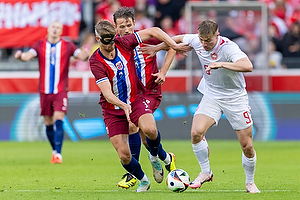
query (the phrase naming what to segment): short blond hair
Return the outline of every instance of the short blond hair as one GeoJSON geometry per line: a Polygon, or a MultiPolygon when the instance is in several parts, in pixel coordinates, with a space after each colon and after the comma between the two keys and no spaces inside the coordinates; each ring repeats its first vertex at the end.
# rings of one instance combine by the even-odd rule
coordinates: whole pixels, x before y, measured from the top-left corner
{"type": "Polygon", "coordinates": [[[95,33],[97,36],[106,35],[104,34],[116,35],[116,31],[113,25],[110,21],[106,20],[102,20],[98,22],[95,26],[95,33]]]}
{"type": "Polygon", "coordinates": [[[198,29],[198,34],[202,36],[211,36],[215,34],[217,31],[218,33],[218,25],[215,21],[208,19],[207,19],[203,21],[199,24],[198,29]]]}

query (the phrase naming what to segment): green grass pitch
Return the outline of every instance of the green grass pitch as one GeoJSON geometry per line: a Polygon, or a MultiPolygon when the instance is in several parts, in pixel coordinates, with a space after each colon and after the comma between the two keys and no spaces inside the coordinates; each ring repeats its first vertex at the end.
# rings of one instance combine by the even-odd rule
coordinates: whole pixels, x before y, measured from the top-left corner
{"type": "MultiPolygon", "coordinates": [[[[214,181],[205,184],[199,189],[193,190],[189,188],[184,193],[174,193],[170,191],[164,181],[160,184],[156,183],[152,176],[152,169],[145,148],[142,148],[140,163],[151,182],[150,190],[145,193],[135,193],[137,185],[127,190],[115,186],[125,172],[120,163],[117,154],[108,140],[93,140],[76,142],[65,141],[63,147],[63,164],[50,164],[51,151],[50,146],[47,142],[0,142],[0,199],[77,199],[98,199],[102,200],[111,199],[145,199],[149,200],[170,199],[178,199],[182,200],[189,199],[220,199],[224,200],[231,199],[268,199],[272,200],[285,199],[291,200],[300,198],[300,142],[293,141],[281,142],[253,142],[258,156],[255,179],[256,184],[262,193],[258,194],[250,194],[245,192],[245,177],[241,162],[241,150],[238,141],[222,141],[214,140],[208,141],[210,148],[210,161],[214,176],[214,181]]],[[[190,140],[163,140],[162,144],[165,149],[172,152],[176,155],[176,166],[187,171],[192,180],[201,172],[199,166],[192,150],[190,140]]]]}

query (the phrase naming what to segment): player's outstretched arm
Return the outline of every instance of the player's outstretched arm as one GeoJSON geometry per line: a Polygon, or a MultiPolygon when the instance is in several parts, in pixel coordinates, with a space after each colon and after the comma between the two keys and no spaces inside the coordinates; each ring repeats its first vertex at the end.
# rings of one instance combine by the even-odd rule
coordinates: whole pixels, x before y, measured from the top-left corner
{"type": "Polygon", "coordinates": [[[165,58],[165,60],[161,69],[158,73],[152,74],[152,75],[157,77],[155,81],[158,84],[162,85],[165,81],[165,77],[168,70],[171,65],[176,53],[176,51],[171,48],[170,47],[167,51],[165,58]]]}
{"type": "Polygon", "coordinates": [[[87,61],[90,55],[90,51],[87,49],[83,49],[77,54],[76,58],[77,58],[83,61],[87,61]]]}
{"type": "MultiPolygon", "coordinates": [[[[149,58],[155,56],[158,51],[162,50],[166,50],[168,49],[168,45],[164,42],[161,43],[157,45],[145,45],[139,49],[142,51],[142,54],[148,54],[147,58],[149,58]]],[[[191,49],[193,48],[188,45],[189,44],[185,44],[184,45],[183,40],[184,35],[173,36],[172,38],[177,44],[182,45],[179,50],[177,50],[178,53],[186,57],[187,57],[186,51],[187,52],[193,50],[191,49]]]]}
{"type": "Polygon", "coordinates": [[[22,61],[26,61],[25,62],[30,60],[35,57],[34,53],[30,51],[24,52],[20,51],[22,50],[17,50],[14,56],[16,60],[17,59],[22,61]]]}
{"type": "Polygon", "coordinates": [[[182,52],[182,48],[183,49],[189,45],[190,44],[183,44],[185,43],[178,44],[166,33],[164,31],[157,27],[154,27],[139,31],[138,33],[142,41],[144,41],[149,39],[152,37],[154,37],[166,43],[166,45],[170,47],[176,51],[178,52],[182,52]]]}
{"type": "Polygon", "coordinates": [[[253,68],[253,66],[249,58],[245,57],[240,59],[235,62],[216,62],[210,63],[206,69],[205,68],[206,73],[209,73],[211,69],[225,68],[233,71],[240,72],[252,72],[253,68]]]}
{"type": "Polygon", "coordinates": [[[108,80],[105,80],[97,84],[100,89],[101,92],[105,98],[108,102],[117,106],[124,110],[125,113],[127,118],[128,122],[130,122],[130,116],[129,116],[132,111],[130,105],[125,103],[120,100],[112,93],[111,86],[108,80]]]}

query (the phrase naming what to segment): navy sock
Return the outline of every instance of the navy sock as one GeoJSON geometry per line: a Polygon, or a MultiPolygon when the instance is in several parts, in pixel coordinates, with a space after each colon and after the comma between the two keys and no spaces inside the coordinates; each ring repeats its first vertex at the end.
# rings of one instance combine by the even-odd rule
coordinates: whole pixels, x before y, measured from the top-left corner
{"type": "Polygon", "coordinates": [[[145,146],[146,150],[148,150],[150,153],[150,148],[145,146]]]}
{"type": "Polygon", "coordinates": [[[139,180],[140,180],[144,177],[144,173],[141,168],[141,166],[137,160],[133,157],[132,158],[129,164],[127,165],[122,164],[123,166],[127,171],[128,172],[132,174],[139,180]]]}
{"type": "Polygon", "coordinates": [[[162,147],[161,142],[158,149],[158,156],[160,160],[164,161],[166,159],[167,155],[167,154],[163,148],[162,147]]]}
{"type": "Polygon", "coordinates": [[[54,138],[55,142],[55,150],[58,152],[56,153],[61,153],[62,145],[64,137],[63,122],[62,120],[57,120],[55,123],[56,128],[55,130],[55,134],[54,138]]]}
{"type": "Polygon", "coordinates": [[[132,157],[134,157],[138,162],[139,160],[141,145],[141,140],[139,132],[136,132],[136,133],[129,135],[129,145],[132,157]]]}
{"type": "Polygon", "coordinates": [[[54,132],[53,125],[48,125],[50,126],[46,126],[46,134],[52,148],[52,150],[55,150],[54,136],[54,132]]]}
{"type": "Polygon", "coordinates": [[[159,147],[160,145],[160,134],[158,131],[158,135],[156,139],[154,140],[152,140],[147,137],[146,136],[146,140],[150,150],[150,154],[153,156],[157,156],[159,147]]]}

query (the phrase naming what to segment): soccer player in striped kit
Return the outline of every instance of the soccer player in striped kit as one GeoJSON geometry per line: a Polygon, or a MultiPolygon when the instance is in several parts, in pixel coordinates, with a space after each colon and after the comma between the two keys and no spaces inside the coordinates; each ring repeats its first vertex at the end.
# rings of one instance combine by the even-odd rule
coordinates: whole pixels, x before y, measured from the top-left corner
{"type": "Polygon", "coordinates": [[[113,25],[108,20],[98,22],[95,26],[96,39],[99,44],[99,48],[92,55],[89,60],[91,70],[95,78],[96,83],[101,91],[99,104],[101,105],[108,136],[112,144],[116,150],[121,161],[122,166],[130,173],[134,175],[140,182],[137,192],[144,192],[148,190],[150,186],[150,181],[141,168],[139,163],[131,154],[128,143],[129,126],[129,122],[132,122],[142,130],[148,138],[148,143],[150,151],[150,161],[156,165],[161,165],[157,157],[158,151],[160,144],[160,135],[156,129],[156,125],[152,111],[144,96],[146,90],[137,75],[134,58],[134,49],[140,43],[153,37],[165,42],[175,50],[179,51],[187,45],[185,44],[176,44],[167,34],[157,27],[150,28],[121,37],[115,37],[116,31],[113,25]]]}
{"type": "Polygon", "coordinates": [[[38,56],[39,72],[40,72],[39,85],[40,102],[41,114],[44,118],[44,122],[46,126],[46,134],[52,148],[52,152],[51,163],[56,164],[62,164],[62,157],[61,153],[64,136],[63,123],[63,119],[67,112],[68,106],[68,98],[67,94],[68,90],[68,81],[69,63],[70,57],[73,56],[81,60],[87,60],[90,54],[89,50],[82,50],[76,47],[74,43],[63,39],[61,37],[63,26],[60,22],[56,21],[50,24],[47,31],[48,32],[47,39],[37,41],[26,53],[19,50],[15,53],[15,58],[24,61],[28,61],[38,56]]]}
{"type": "MultiPolygon", "coordinates": [[[[161,41],[155,38],[152,38],[140,44],[134,49],[134,56],[135,64],[138,76],[141,81],[145,87],[147,91],[145,95],[146,100],[149,102],[150,107],[153,112],[158,108],[161,102],[162,95],[161,92],[161,86],[165,80],[165,76],[175,56],[176,52],[171,48],[169,48],[166,54],[165,61],[160,71],[158,69],[156,57],[147,58],[147,55],[143,55],[138,49],[145,44],[155,45],[161,43],[161,41]]],[[[121,7],[115,12],[113,16],[116,28],[117,31],[120,37],[134,33],[135,27],[135,14],[132,8],[125,7],[121,7]]],[[[141,145],[141,138],[145,147],[149,150],[146,140],[147,140],[145,134],[140,130],[132,123],[130,123],[129,130],[129,145],[131,152],[132,156],[137,160],[139,160],[140,151],[141,145]]],[[[161,144],[158,153],[158,157],[163,161],[168,172],[176,169],[175,162],[175,155],[172,153],[166,153],[161,144]]],[[[118,184],[119,187],[128,188],[135,185],[137,179],[129,173],[126,173],[118,184]]],[[[153,166],[153,171],[155,180],[160,184],[163,180],[163,168],[157,169],[153,166]]]]}

